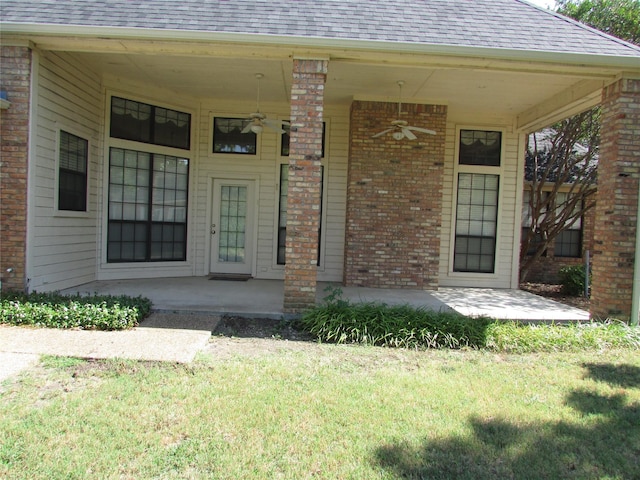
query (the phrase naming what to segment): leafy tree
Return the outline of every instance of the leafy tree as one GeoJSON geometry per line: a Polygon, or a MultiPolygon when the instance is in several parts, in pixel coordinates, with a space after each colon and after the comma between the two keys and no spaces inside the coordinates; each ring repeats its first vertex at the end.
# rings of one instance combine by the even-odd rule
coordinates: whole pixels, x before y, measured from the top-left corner
{"type": "MultiPolygon", "coordinates": [[[[543,145],[539,145],[540,134],[531,135],[531,144],[527,146],[526,179],[530,187],[528,202],[528,222],[523,231],[520,255],[520,280],[525,281],[532,265],[551,247],[559,234],[574,224],[590,209],[595,205],[595,183],[596,179],[595,162],[599,146],[600,109],[597,107],[551,126],[543,145]]],[[[557,11],[580,22],[632,43],[640,45],[640,0],[559,0],[557,11]]]]}
{"type": "Polygon", "coordinates": [[[559,2],[558,12],[573,19],[614,36],[640,46],[640,0],[566,0],[559,2]]]}

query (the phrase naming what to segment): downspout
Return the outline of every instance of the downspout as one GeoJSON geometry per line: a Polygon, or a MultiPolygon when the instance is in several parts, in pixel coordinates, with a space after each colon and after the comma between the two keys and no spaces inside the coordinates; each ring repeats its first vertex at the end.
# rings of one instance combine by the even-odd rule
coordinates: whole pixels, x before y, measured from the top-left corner
{"type": "MultiPolygon", "coordinates": [[[[636,237],[634,257],[635,257],[634,268],[633,283],[632,304],[630,322],[631,326],[638,326],[640,314],[640,226],[637,220],[636,222],[636,237]]],[[[639,180],[638,191],[638,202],[636,214],[636,218],[640,220],[640,182],[639,180]]]]}

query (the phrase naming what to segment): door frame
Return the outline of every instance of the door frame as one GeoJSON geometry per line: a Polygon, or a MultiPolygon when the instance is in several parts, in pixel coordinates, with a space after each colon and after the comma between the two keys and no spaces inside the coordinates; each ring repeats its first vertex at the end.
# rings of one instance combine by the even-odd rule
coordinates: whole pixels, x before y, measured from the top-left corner
{"type": "Polygon", "coordinates": [[[213,244],[212,236],[210,232],[210,228],[213,216],[213,204],[215,192],[214,189],[214,184],[216,180],[227,181],[253,181],[254,197],[252,206],[253,210],[253,216],[251,224],[252,228],[251,236],[248,240],[253,253],[250,265],[252,278],[256,276],[257,268],[257,264],[259,212],[260,184],[258,175],[230,174],[218,174],[216,175],[210,175],[207,179],[207,201],[205,217],[204,234],[206,237],[205,241],[204,270],[207,275],[211,273],[211,255],[213,244]]]}

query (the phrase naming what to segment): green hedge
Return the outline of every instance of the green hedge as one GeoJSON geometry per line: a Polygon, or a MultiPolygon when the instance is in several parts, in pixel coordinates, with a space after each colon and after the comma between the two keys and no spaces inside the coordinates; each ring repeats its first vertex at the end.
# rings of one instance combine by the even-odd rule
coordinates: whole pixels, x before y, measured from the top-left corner
{"type": "Polygon", "coordinates": [[[379,346],[417,348],[447,348],[480,347],[485,345],[486,330],[491,321],[485,318],[471,319],[456,313],[434,311],[411,307],[406,305],[392,306],[372,303],[350,304],[346,302],[338,302],[315,308],[303,315],[299,322],[300,327],[317,337],[319,341],[335,343],[355,343],[379,346]]]}
{"type": "Polygon", "coordinates": [[[67,296],[56,292],[48,293],[35,293],[28,294],[11,292],[0,295],[0,323],[56,328],[76,328],[106,330],[120,330],[130,328],[135,326],[151,312],[151,300],[141,297],[100,295],[86,296],[77,295],[67,296]]]}
{"type": "Polygon", "coordinates": [[[309,332],[322,342],[359,344],[392,347],[404,347],[421,349],[434,348],[479,348],[499,352],[511,352],[515,353],[592,350],[612,348],[629,348],[640,349],[640,328],[617,322],[598,323],[544,324],[528,324],[500,321],[483,317],[471,318],[456,313],[432,311],[405,305],[395,306],[373,303],[352,303],[341,299],[341,289],[335,289],[325,300],[324,304],[307,311],[298,322],[298,327],[309,332]]]}

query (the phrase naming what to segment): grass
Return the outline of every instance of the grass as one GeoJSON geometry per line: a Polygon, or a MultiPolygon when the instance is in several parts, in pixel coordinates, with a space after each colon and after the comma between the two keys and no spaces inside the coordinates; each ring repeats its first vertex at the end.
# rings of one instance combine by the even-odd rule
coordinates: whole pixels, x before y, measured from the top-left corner
{"type": "Polygon", "coordinates": [[[414,350],[311,344],[308,350],[288,350],[256,356],[237,356],[225,361],[202,355],[192,365],[46,358],[43,367],[6,386],[0,397],[0,477],[10,479],[136,478],[293,479],[315,478],[340,479],[456,478],[460,479],[529,478],[640,478],[640,355],[633,349],[610,349],[597,352],[548,353],[516,355],[474,350],[414,350]]]}

